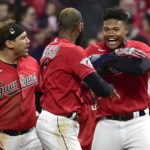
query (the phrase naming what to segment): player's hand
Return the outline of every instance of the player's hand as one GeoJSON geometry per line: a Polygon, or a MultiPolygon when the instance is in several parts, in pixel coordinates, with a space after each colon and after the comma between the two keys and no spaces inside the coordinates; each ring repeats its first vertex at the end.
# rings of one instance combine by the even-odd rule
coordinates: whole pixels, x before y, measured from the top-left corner
{"type": "Polygon", "coordinates": [[[114,51],[116,55],[121,57],[130,56],[137,58],[146,58],[147,56],[148,55],[144,52],[140,50],[133,47],[129,47],[131,48],[121,48],[117,49],[114,51]]]}
{"type": "Polygon", "coordinates": [[[115,88],[112,93],[111,93],[109,97],[112,98],[116,98],[120,100],[120,95],[116,92],[115,88]]]}

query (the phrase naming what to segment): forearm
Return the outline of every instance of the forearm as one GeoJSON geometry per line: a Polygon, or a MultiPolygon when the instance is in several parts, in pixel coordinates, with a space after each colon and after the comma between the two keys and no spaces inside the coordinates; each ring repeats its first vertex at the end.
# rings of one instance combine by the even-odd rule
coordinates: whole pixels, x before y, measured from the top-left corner
{"type": "Polygon", "coordinates": [[[106,97],[110,95],[114,89],[113,85],[111,84],[109,84],[105,81],[96,73],[93,73],[84,78],[84,83],[85,81],[95,94],[101,97],[106,97]]]}
{"type": "Polygon", "coordinates": [[[150,66],[150,60],[149,60],[146,58],[136,59],[138,58],[123,58],[123,57],[117,60],[118,61],[111,63],[113,64],[110,64],[111,67],[119,71],[124,73],[138,75],[142,75],[147,71],[149,70],[150,66]]]}

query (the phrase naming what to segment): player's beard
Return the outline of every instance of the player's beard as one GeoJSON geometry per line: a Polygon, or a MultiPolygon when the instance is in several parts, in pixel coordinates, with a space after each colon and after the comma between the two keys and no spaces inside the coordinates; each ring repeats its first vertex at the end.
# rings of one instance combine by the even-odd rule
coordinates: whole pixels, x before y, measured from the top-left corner
{"type": "Polygon", "coordinates": [[[75,44],[79,46],[81,46],[83,38],[83,30],[82,30],[76,40],[76,43],[75,44]]]}

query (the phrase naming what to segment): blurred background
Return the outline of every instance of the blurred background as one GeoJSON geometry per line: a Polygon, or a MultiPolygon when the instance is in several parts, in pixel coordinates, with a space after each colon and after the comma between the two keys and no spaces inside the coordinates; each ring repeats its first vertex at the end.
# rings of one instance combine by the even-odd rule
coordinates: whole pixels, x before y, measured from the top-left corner
{"type": "Polygon", "coordinates": [[[9,18],[15,19],[17,23],[21,25],[25,30],[31,42],[30,47],[29,53],[39,61],[45,47],[55,36],[58,36],[58,31],[57,24],[58,16],[61,10],[67,7],[73,7],[79,10],[83,14],[84,28],[83,39],[81,44],[84,48],[90,45],[102,40],[102,23],[103,25],[102,18],[103,12],[108,8],[113,7],[117,7],[125,9],[128,13],[129,19],[128,18],[129,26],[129,32],[126,39],[132,40],[136,40],[141,41],[149,45],[150,45],[150,0],[0,0],[0,22],[9,18]]]}

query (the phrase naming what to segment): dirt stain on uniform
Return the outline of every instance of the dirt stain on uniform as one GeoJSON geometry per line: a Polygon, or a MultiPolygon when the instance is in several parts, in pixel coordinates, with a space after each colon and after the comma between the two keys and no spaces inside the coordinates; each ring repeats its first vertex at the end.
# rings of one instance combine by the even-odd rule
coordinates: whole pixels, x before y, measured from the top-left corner
{"type": "Polygon", "coordinates": [[[68,132],[70,127],[70,125],[68,121],[67,122],[65,118],[63,121],[62,117],[60,120],[58,117],[57,127],[53,133],[56,135],[56,139],[59,145],[62,150],[68,150],[67,144],[69,144],[68,136],[68,132]]]}

